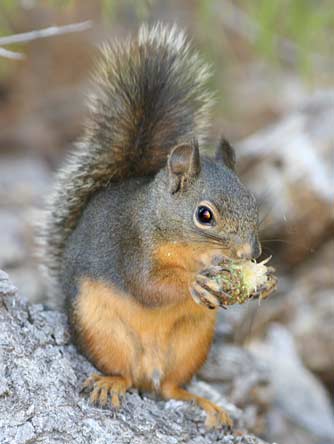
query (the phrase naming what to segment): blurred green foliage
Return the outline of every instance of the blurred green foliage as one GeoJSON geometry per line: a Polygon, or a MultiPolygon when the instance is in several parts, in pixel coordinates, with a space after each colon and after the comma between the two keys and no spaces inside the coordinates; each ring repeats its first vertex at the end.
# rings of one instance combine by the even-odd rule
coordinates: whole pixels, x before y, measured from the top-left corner
{"type": "MultiPolygon", "coordinates": [[[[293,63],[296,68],[305,71],[312,69],[311,60],[314,55],[327,58],[332,61],[334,52],[334,0],[328,0],[204,0],[200,0],[198,3],[200,10],[198,17],[203,20],[207,35],[218,32],[222,25],[222,16],[226,10],[228,14],[238,13],[245,17],[255,31],[255,37],[254,41],[249,38],[249,42],[260,56],[273,63],[285,63],[290,56],[282,57],[284,50],[288,53],[292,48],[295,59],[293,63]]],[[[235,18],[235,24],[239,19],[235,18]]]]}
{"type": "MultiPolygon", "coordinates": [[[[193,2],[185,1],[179,2],[183,9],[188,8],[190,16],[198,18],[198,26],[201,33],[207,37],[209,43],[214,43],[215,39],[222,39],[222,14],[231,12],[231,6],[244,14],[256,30],[255,37],[250,43],[250,47],[254,49],[254,54],[267,60],[271,63],[284,63],[281,54],[286,43],[294,48],[294,64],[296,69],[306,72],[313,71],[312,58],[315,54],[332,59],[334,51],[333,33],[334,29],[334,0],[198,0],[193,2]]],[[[131,19],[135,18],[138,22],[150,19],[152,11],[159,12],[159,5],[166,9],[166,3],[161,0],[95,0],[99,7],[102,21],[112,23],[122,23],[126,14],[131,14],[131,19]]],[[[0,7],[0,35],[7,35],[14,32],[11,25],[17,15],[24,13],[24,7],[48,7],[58,10],[65,9],[80,9],[80,2],[76,0],[1,0],[0,7]]],[[[171,11],[178,20],[178,12],[174,2],[171,2],[171,11]]],[[[214,54],[208,54],[209,59],[214,54]]]]}
{"type": "Polygon", "coordinates": [[[124,11],[131,11],[139,22],[148,20],[150,17],[152,9],[157,2],[154,0],[138,0],[140,1],[132,0],[102,0],[102,11],[105,13],[102,13],[102,20],[108,20],[111,22],[117,22],[124,11]]]}
{"type": "Polygon", "coordinates": [[[334,48],[333,43],[334,17],[334,2],[330,0],[258,0],[256,1],[248,0],[245,2],[245,9],[259,24],[259,33],[257,41],[257,47],[261,53],[273,60],[277,59],[277,38],[286,39],[291,43],[296,45],[297,65],[298,67],[310,69],[310,54],[317,54],[332,57],[334,48]]]}

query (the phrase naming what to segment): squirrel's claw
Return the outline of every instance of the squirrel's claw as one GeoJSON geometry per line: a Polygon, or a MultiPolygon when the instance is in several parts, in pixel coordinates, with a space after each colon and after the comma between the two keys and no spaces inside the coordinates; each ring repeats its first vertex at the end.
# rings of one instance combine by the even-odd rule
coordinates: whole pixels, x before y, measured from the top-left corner
{"type": "Polygon", "coordinates": [[[216,276],[222,272],[223,268],[218,266],[213,266],[199,273],[196,277],[195,281],[192,285],[190,291],[193,298],[196,303],[206,306],[211,309],[218,307],[226,309],[226,307],[221,300],[223,295],[226,301],[231,296],[222,290],[220,286],[214,278],[216,276]]]}
{"type": "Polygon", "coordinates": [[[208,414],[205,422],[205,426],[210,430],[211,429],[217,429],[223,427],[221,426],[231,429],[233,425],[233,421],[229,415],[225,410],[221,409],[220,409],[216,411],[216,412],[208,414]]]}
{"type": "Polygon", "coordinates": [[[126,381],[123,377],[119,376],[105,376],[96,374],[92,374],[83,384],[82,391],[91,392],[89,397],[92,404],[97,405],[103,407],[107,405],[109,399],[111,400],[111,404],[113,408],[118,409],[125,397],[126,392],[128,385],[126,381]]]}
{"type": "Polygon", "coordinates": [[[197,282],[195,282],[190,289],[191,294],[195,302],[202,305],[206,306],[210,309],[214,309],[220,305],[218,298],[214,295],[212,294],[204,288],[197,282]]]}
{"type": "Polygon", "coordinates": [[[191,294],[193,298],[196,303],[204,305],[211,309],[219,307],[227,310],[226,303],[232,296],[224,291],[219,284],[215,278],[216,276],[221,274],[222,272],[226,272],[230,273],[230,270],[218,265],[213,265],[198,273],[193,284],[191,288],[191,294]]]}

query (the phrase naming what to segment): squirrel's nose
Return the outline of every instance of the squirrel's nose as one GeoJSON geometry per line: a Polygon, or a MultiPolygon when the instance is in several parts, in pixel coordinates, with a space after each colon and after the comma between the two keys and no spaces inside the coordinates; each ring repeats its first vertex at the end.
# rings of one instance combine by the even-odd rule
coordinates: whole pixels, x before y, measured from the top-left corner
{"type": "Polygon", "coordinates": [[[260,242],[256,239],[252,242],[248,242],[244,243],[237,247],[236,254],[239,259],[243,259],[248,260],[254,258],[256,258],[260,256],[262,251],[261,248],[260,242]]]}
{"type": "Polygon", "coordinates": [[[237,248],[236,252],[236,256],[240,259],[251,259],[252,257],[252,248],[250,243],[244,243],[237,248]]]}

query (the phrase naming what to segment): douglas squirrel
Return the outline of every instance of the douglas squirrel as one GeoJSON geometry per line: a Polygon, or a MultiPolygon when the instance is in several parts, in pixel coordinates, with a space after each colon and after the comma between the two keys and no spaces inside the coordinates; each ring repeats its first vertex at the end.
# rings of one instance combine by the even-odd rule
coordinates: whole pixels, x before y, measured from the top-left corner
{"type": "Polygon", "coordinates": [[[194,401],[207,412],[207,426],[233,425],[229,415],[211,402],[187,391],[183,387],[204,363],[212,341],[219,297],[211,287],[207,272],[218,257],[249,259],[260,255],[261,250],[257,235],[258,213],[255,198],[240,182],[234,170],[235,158],[233,148],[224,140],[219,144],[215,157],[200,155],[208,125],[208,113],[213,99],[206,89],[209,73],[208,68],[191,48],[182,31],[159,24],[151,28],[142,25],[137,37],[127,42],[104,46],[95,76],[95,86],[90,97],[90,111],[84,135],[58,176],[56,188],[51,200],[44,231],[45,251],[48,268],[66,299],[74,335],[81,350],[104,375],[93,375],[85,383],[93,402],[105,405],[110,397],[113,406],[117,408],[129,387],[156,392],[166,399],[194,401]]]}

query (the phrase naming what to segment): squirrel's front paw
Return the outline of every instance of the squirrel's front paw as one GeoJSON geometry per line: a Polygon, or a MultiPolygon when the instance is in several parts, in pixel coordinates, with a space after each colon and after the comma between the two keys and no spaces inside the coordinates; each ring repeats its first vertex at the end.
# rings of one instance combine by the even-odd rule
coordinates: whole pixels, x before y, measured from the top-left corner
{"type": "Polygon", "coordinates": [[[224,293],[225,298],[229,298],[229,295],[222,291],[222,289],[215,278],[219,274],[223,271],[222,267],[214,265],[204,270],[196,275],[195,281],[191,284],[190,290],[192,297],[197,304],[204,305],[211,309],[218,307],[226,308],[222,302],[222,293],[224,293]]]}
{"type": "Polygon", "coordinates": [[[121,404],[125,397],[126,392],[129,386],[127,382],[124,377],[118,376],[106,376],[95,374],[93,374],[84,382],[83,387],[83,391],[90,392],[90,400],[93,404],[98,405],[104,407],[108,402],[110,398],[111,404],[114,408],[119,408],[121,404]]]}

